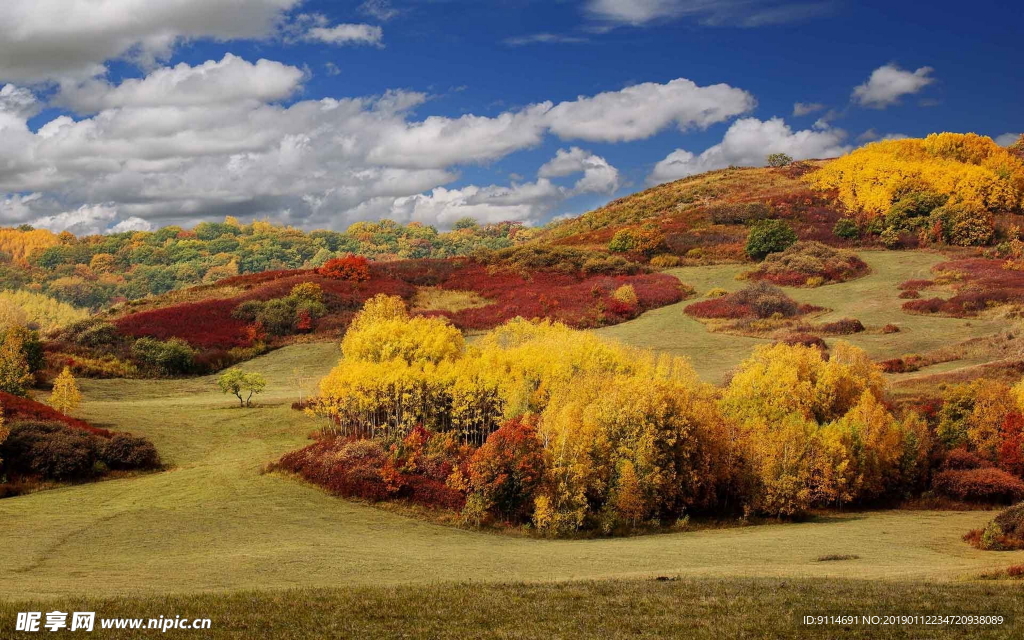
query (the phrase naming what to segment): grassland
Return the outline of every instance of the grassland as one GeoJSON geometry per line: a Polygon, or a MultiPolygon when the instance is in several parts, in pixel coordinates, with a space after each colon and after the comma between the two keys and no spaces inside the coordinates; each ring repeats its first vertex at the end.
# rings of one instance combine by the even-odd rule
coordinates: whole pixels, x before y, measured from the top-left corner
{"type": "MultiPolygon", "coordinates": [[[[283,592],[112,599],[79,598],[0,604],[0,637],[27,637],[11,631],[17,611],[95,611],[100,618],[175,616],[212,619],[211,629],[200,634],[205,638],[420,638],[443,639],[482,638],[682,638],[706,639],[733,638],[1018,638],[1024,607],[1024,584],[970,584],[878,583],[851,580],[775,579],[708,579],[696,580],[633,580],[548,584],[439,584],[378,588],[288,590],[283,592]],[[800,622],[804,615],[945,615],[955,613],[1003,615],[1011,622],[997,627],[886,626],[874,625],[807,627],[800,622]]],[[[160,631],[97,631],[87,636],[113,639],[160,636],[160,631]]],[[[164,637],[201,637],[198,631],[169,631],[164,637]]]]}
{"type": "Polygon", "coordinates": [[[104,596],[315,587],[387,585],[465,580],[530,582],[639,577],[649,575],[836,577],[887,579],[954,580],[1024,560],[1024,553],[995,554],[975,550],[959,541],[964,531],[981,526],[992,514],[981,512],[885,512],[837,514],[801,523],[611,539],[560,541],[503,536],[436,525],[332,497],[290,478],[261,473],[261,466],[303,443],[315,425],[288,405],[335,362],[336,345],[316,343],[288,347],[251,362],[247,367],[264,372],[271,383],[255,410],[236,409],[232,399],[219,393],[212,378],[171,381],[88,381],[82,386],[87,400],[81,414],[101,426],[138,432],[152,439],[173,468],[163,473],[54,490],[0,501],[3,543],[0,547],[0,597],[43,597],[86,593],[104,596]],[[815,562],[819,555],[858,554],[858,560],[839,563],[815,562]]]}
{"type": "MultiPolygon", "coordinates": [[[[845,318],[856,318],[869,328],[868,332],[841,338],[864,349],[876,360],[894,358],[909,354],[923,354],[967,340],[995,333],[1006,327],[1000,320],[976,318],[966,320],[936,316],[911,315],[902,311],[897,286],[906,280],[931,278],[931,266],[945,260],[941,254],[924,252],[867,251],[860,254],[872,270],[867,276],[847,282],[815,288],[784,288],[796,301],[830,309],[829,313],[816,317],[815,322],[827,322],[845,318]],[[898,333],[882,334],[877,329],[887,324],[895,324],[902,330],[898,333]]],[[[758,345],[766,340],[708,332],[704,325],[684,314],[683,310],[692,300],[648,312],[636,320],[599,330],[600,335],[635,345],[689,357],[698,372],[707,380],[718,383],[758,345]]],[[[675,269],[668,272],[695,288],[699,295],[718,287],[734,291],[746,285],[735,277],[750,267],[743,265],[718,265],[675,269]]]]}
{"type": "MultiPolygon", "coordinates": [[[[285,347],[242,367],[263,372],[271,383],[254,410],[243,410],[216,389],[215,379],[82,381],[86,401],[79,415],[103,427],[146,435],[156,444],[171,469],[160,473],[48,491],[0,501],[0,638],[18,610],[98,610],[104,617],[171,614],[214,618],[212,637],[626,637],[661,637],[688,634],[692,637],[785,637],[828,632],[799,627],[794,616],[807,612],[914,613],[967,611],[1018,614],[1024,606],[1019,583],[969,582],[982,574],[1024,562],[1024,552],[981,552],[961,542],[961,534],[988,521],[991,512],[878,511],[829,514],[806,522],[683,532],[618,539],[548,540],[491,534],[437,525],[333,497],[292,478],[260,472],[266,463],[303,444],[316,425],[289,405],[309,392],[340,356],[336,344],[314,343],[285,347]],[[818,560],[832,555],[856,557],[832,563],[818,560]],[[653,576],[679,577],[680,581],[654,582],[653,576]]],[[[897,283],[924,276],[940,255],[874,252],[864,255],[873,272],[861,280],[815,289],[789,290],[795,298],[835,310],[825,318],[856,317],[870,327],[893,322],[904,328],[898,335],[862,334],[849,338],[879,358],[926,351],[1000,329],[998,321],[909,316],[899,311],[897,283]]],[[[707,379],[720,379],[760,341],[710,333],[674,304],[600,333],[639,345],[687,355],[707,379]]],[[[703,292],[717,286],[735,290],[738,265],[674,270],[673,274],[703,292]]],[[[929,637],[1013,637],[1005,627],[986,636],[975,630],[927,630],[929,637]]],[[[905,629],[854,628],[848,637],[909,637],[905,629]]]]}

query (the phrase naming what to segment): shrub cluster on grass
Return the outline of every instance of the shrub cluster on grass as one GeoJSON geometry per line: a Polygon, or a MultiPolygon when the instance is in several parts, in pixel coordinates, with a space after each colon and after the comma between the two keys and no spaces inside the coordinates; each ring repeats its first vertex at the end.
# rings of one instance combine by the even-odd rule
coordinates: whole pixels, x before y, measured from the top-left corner
{"type": "Polygon", "coordinates": [[[756,282],[738,291],[688,305],[685,310],[687,314],[697,318],[732,319],[754,318],[765,319],[777,316],[783,318],[793,318],[817,310],[812,306],[799,304],[778,287],[764,282],[756,282]]]}
{"type": "Polygon", "coordinates": [[[849,251],[836,249],[815,241],[796,243],[780,252],[770,254],[753,270],[744,274],[748,279],[763,280],[779,285],[790,286],[817,286],[823,284],[842,282],[867,274],[868,267],[857,255],[849,251]]]}
{"type": "Polygon", "coordinates": [[[49,481],[71,482],[91,479],[102,475],[108,470],[128,470],[151,469],[159,467],[160,461],[154,446],[148,440],[126,434],[120,434],[107,437],[69,426],[63,422],[20,420],[11,424],[9,437],[0,445],[0,457],[3,461],[3,471],[10,476],[34,478],[49,481]]]}
{"type": "MultiPolygon", "coordinates": [[[[984,529],[972,530],[963,537],[965,541],[978,548],[988,550],[1015,550],[1024,549],[1024,501],[1009,508],[1002,512],[986,525],[984,529]]],[[[1009,577],[1018,577],[1024,574],[1024,566],[1015,566],[1008,570],[1009,577]]]]}
{"type": "MultiPolygon", "coordinates": [[[[933,268],[939,275],[935,281],[942,279],[956,284],[956,293],[947,299],[937,297],[907,301],[902,308],[910,313],[936,314],[957,317],[970,317],[990,308],[1006,304],[1024,302],[1024,272],[1008,268],[1005,260],[977,258],[940,263],[933,268]]],[[[910,281],[901,286],[910,292],[925,288],[925,280],[920,288],[917,281],[910,281]]]]}

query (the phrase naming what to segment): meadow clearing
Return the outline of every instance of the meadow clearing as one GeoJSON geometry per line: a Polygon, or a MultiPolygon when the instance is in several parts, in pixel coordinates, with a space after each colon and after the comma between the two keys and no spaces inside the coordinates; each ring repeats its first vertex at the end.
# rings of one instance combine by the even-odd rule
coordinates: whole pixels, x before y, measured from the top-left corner
{"type": "MultiPolygon", "coordinates": [[[[891,608],[919,613],[956,610],[957,606],[1009,614],[1020,609],[1020,587],[1014,583],[977,581],[980,575],[1024,562],[1024,552],[981,552],[960,541],[964,531],[984,525],[992,511],[882,511],[834,513],[799,522],[605,539],[548,540],[448,527],[335,497],[289,476],[263,473],[264,465],[305,444],[316,423],[289,405],[310,393],[338,358],[338,344],[317,342],[286,347],[247,363],[243,368],[263,372],[270,384],[254,409],[242,409],[218,390],[215,377],[169,380],[82,380],[85,401],[78,415],[98,426],[141,434],[155,442],[169,470],[137,477],[69,487],[0,501],[4,543],[0,552],[0,635],[19,610],[93,607],[107,616],[203,612],[219,622],[209,637],[235,637],[273,628],[273,637],[312,637],[322,632],[358,636],[391,635],[402,629],[404,637],[562,637],[579,632],[606,637],[658,637],[688,629],[698,637],[733,635],[793,637],[809,632],[795,618],[809,610],[864,613],[891,608]],[[580,597],[594,603],[585,613],[564,614],[580,597]],[[291,615],[299,601],[304,613],[291,615]]],[[[999,330],[999,322],[906,315],[899,308],[897,283],[926,275],[939,256],[924,253],[866,252],[872,274],[852,282],[815,289],[789,289],[795,298],[833,309],[827,317],[856,317],[870,327],[891,322],[901,324],[901,333],[846,336],[876,357],[922,352],[999,330]]],[[[599,332],[632,344],[689,356],[702,376],[718,383],[760,340],[711,333],[682,312],[683,302],[599,332]]],[[[672,273],[703,292],[713,287],[738,288],[736,265],[677,269],[672,273]]],[[[1013,637],[1004,629],[937,630],[959,637],[1013,637]]],[[[902,637],[900,629],[854,628],[850,637],[902,637]]]]}

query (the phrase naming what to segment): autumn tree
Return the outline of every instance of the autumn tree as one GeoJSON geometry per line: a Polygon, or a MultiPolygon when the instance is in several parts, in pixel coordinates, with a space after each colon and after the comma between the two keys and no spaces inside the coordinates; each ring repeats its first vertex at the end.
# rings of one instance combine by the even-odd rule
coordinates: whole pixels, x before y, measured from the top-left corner
{"type": "Polygon", "coordinates": [[[53,389],[49,401],[50,406],[66,415],[70,415],[80,404],[82,396],[76,381],[68,367],[64,367],[63,371],[57,377],[54,382],[53,389]]]}
{"type": "Polygon", "coordinates": [[[484,504],[489,505],[505,518],[514,520],[522,518],[533,503],[535,493],[543,478],[544,470],[543,448],[533,424],[523,418],[508,422],[489,436],[486,442],[476,451],[470,463],[470,482],[473,491],[481,496],[484,504]]]}
{"type": "MultiPolygon", "coordinates": [[[[3,407],[0,405],[0,446],[2,446],[4,442],[10,434],[10,429],[6,427],[3,407]]],[[[3,478],[3,459],[0,457],[0,478],[3,478]]]]}
{"type": "Polygon", "coordinates": [[[15,395],[24,396],[27,392],[27,388],[33,380],[24,349],[24,341],[20,332],[9,330],[0,348],[0,390],[15,395]]]}
{"type": "Polygon", "coordinates": [[[218,384],[223,393],[230,393],[236,396],[239,400],[241,407],[250,407],[253,396],[262,393],[267,383],[264,377],[257,373],[246,373],[239,369],[233,368],[222,374],[218,380],[218,384]]]}

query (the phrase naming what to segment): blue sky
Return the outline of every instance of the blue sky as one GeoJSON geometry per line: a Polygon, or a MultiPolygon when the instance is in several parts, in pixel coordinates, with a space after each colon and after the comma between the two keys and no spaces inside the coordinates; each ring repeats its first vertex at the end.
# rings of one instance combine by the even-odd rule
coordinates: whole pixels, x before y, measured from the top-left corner
{"type": "Polygon", "coordinates": [[[235,0],[183,0],[158,8],[141,0],[9,0],[8,17],[0,26],[0,155],[0,221],[92,233],[196,222],[229,214],[312,227],[344,228],[356,220],[388,217],[445,227],[466,214],[484,221],[519,218],[538,225],[558,215],[580,212],[652,184],[731,164],[758,164],[771,151],[807,158],[834,155],[883,136],[921,136],[934,131],[972,131],[1006,140],[1024,127],[1018,115],[1024,92],[1019,74],[1021,11],[1004,2],[932,3],[748,0],[572,0],[550,1],[378,0],[350,2],[315,0],[247,0],[241,13],[235,0]]]}

